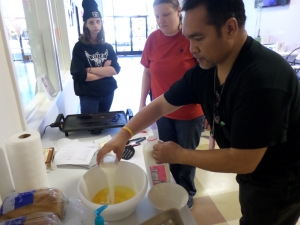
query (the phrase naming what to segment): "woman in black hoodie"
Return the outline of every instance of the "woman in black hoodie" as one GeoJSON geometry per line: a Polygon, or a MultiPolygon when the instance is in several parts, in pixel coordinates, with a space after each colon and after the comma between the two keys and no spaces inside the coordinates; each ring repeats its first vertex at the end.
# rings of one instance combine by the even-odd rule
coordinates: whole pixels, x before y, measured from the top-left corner
{"type": "Polygon", "coordinates": [[[120,72],[120,67],[118,63],[116,54],[111,45],[105,42],[103,26],[101,14],[99,12],[97,3],[93,0],[83,0],[82,5],[84,12],[83,19],[84,23],[83,28],[83,33],[73,49],[71,65],[71,73],[73,77],[75,94],[80,98],[81,113],[85,114],[103,112],[108,112],[113,101],[114,91],[117,87],[116,80],[112,77],[120,72]]]}

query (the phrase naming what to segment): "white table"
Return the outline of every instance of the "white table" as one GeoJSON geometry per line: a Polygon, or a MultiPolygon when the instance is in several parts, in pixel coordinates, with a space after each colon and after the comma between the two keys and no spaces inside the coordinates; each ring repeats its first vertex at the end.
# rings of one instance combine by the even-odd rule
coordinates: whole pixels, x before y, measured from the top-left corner
{"type": "MultiPolygon", "coordinates": [[[[70,167],[68,168],[58,168],[48,173],[48,177],[50,186],[62,190],[66,194],[68,198],[78,198],[77,189],[77,185],[80,179],[87,170],[83,168],[77,167],[70,167]]],[[[147,192],[145,196],[141,201],[132,215],[122,220],[114,222],[108,222],[109,225],[138,225],[148,219],[152,217],[161,212],[153,207],[149,202],[147,198],[147,192]]],[[[92,141],[108,135],[114,136],[121,128],[111,128],[109,129],[104,129],[100,135],[92,135],[87,131],[70,132],[67,138],[72,139],[77,139],[80,141],[92,141]]],[[[42,143],[43,147],[50,147],[54,146],[57,140],[65,137],[64,133],[57,128],[48,128],[42,139],[42,143]]],[[[186,205],[180,212],[185,225],[197,225],[195,220],[188,207],[186,205]]],[[[144,163],[141,146],[137,146],[139,147],[135,147],[136,153],[130,161],[137,164],[143,168],[144,168],[144,163]]],[[[76,217],[76,212],[67,209],[66,217],[63,222],[67,224],[77,225],[69,222],[76,217]]],[[[147,133],[151,135],[152,131],[149,129],[147,133]]],[[[141,133],[136,136],[144,136],[146,135],[141,133]]]]}
{"type": "MultiPolygon", "coordinates": [[[[277,53],[283,57],[289,56],[288,55],[292,52],[280,52],[274,51],[277,53]]],[[[299,52],[298,51],[294,51],[291,55],[291,56],[295,56],[299,54],[299,52]]]]}

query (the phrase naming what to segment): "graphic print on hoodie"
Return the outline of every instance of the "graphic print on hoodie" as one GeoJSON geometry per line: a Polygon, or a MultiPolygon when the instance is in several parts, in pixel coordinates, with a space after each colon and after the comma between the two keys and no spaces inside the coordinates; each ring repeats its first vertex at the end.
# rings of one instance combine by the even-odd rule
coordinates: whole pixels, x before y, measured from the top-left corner
{"type": "Polygon", "coordinates": [[[91,61],[94,61],[96,67],[102,67],[104,62],[107,60],[108,53],[108,49],[106,49],[105,53],[101,53],[97,52],[96,53],[91,55],[86,51],[85,50],[85,54],[90,65],[92,68],[91,61]]]}

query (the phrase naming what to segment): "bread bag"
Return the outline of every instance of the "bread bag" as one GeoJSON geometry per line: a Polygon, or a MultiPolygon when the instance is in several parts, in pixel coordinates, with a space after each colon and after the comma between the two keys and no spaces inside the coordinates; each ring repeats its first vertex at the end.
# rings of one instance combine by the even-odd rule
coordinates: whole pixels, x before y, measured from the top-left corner
{"type": "Polygon", "coordinates": [[[0,222],[0,225],[62,225],[62,223],[58,217],[53,213],[47,212],[36,212],[38,213],[33,213],[28,215],[16,218],[9,220],[7,220],[0,222]]]}
{"type": "Polygon", "coordinates": [[[2,205],[0,209],[0,221],[7,220],[27,215],[32,213],[39,212],[50,212],[56,215],[62,220],[64,216],[65,210],[65,204],[66,198],[64,193],[57,189],[53,188],[45,188],[41,189],[25,192],[12,194],[5,198],[2,205]]]}

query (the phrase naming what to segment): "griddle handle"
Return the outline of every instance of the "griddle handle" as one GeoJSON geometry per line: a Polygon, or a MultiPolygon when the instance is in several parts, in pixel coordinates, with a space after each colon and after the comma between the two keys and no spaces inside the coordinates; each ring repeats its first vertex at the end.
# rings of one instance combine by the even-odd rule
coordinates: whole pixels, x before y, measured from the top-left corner
{"type": "Polygon", "coordinates": [[[127,109],[126,111],[126,115],[128,118],[129,121],[133,116],[133,113],[131,109],[127,109]]]}
{"type": "Polygon", "coordinates": [[[64,114],[59,114],[56,119],[55,122],[55,124],[57,124],[59,128],[63,133],[64,131],[62,130],[62,126],[61,121],[65,121],[65,119],[63,115],[64,114]]]}

